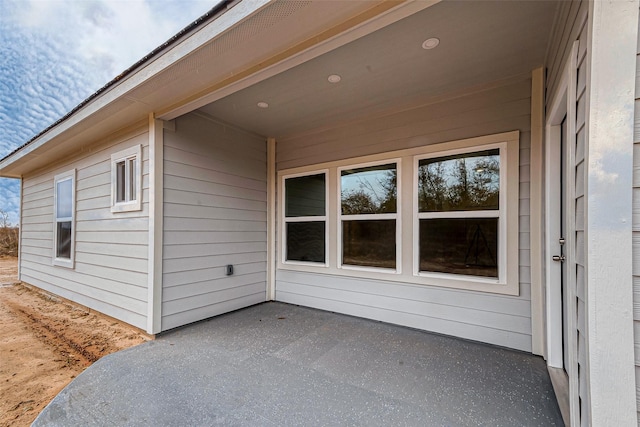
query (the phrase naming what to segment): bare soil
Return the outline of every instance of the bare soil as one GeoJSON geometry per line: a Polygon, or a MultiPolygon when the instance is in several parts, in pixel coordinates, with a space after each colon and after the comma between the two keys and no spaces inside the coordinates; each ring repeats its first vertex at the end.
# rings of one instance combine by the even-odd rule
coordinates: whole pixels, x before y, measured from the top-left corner
{"type": "Polygon", "coordinates": [[[139,330],[114,319],[21,284],[17,284],[17,258],[0,258],[0,426],[29,426],[39,413],[67,384],[87,367],[103,356],[144,342],[149,338],[139,330]]]}

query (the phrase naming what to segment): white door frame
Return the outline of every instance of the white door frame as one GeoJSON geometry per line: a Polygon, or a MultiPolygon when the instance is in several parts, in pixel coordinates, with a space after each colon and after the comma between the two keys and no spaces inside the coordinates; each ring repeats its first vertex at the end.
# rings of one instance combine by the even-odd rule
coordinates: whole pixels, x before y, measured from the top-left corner
{"type": "MultiPolygon", "coordinates": [[[[576,141],[576,99],[578,42],[575,42],[560,79],[557,90],[551,96],[551,101],[546,120],[545,155],[545,247],[544,262],[545,266],[546,300],[547,364],[552,368],[563,368],[563,326],[561,279],[561,263],[552,260],[552,256],[561,253],[558,237],[565,237],[564,251],[566,268],[570,269],[575,261],[575,173],[573,163],[576,141]],[[560,158],[561,122],[567,116],[565,169],[566,191],[564,195],[566,203],[564,236],[560,236],[560,221],[558,205],[560,198],[560,186],[561,178],[560,158]]],[[[569,355],[569,365],[565,367],[568,376],[570,415],[571,420],[579,420],[577,399],[578,393],[576,304],[568,303],[566,316],[569,339],[568,347],[569,355]]],[[[567,274],[565,286],[568,301],[576,301],[576,289],[575,274],[567,274]]]]}

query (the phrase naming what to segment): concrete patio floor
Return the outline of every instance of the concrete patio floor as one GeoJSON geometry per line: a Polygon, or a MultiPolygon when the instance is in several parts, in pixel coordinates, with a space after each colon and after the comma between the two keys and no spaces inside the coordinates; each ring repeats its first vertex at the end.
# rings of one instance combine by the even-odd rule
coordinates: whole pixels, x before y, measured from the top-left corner
{"type": "Polygon", "coordinates": [[[542,426],[563,425],[544,359],[523,353],[401,327],[292,305],[270,302],[227,314],[161,335],[154,341],[107,356],[90,367],[65,388],[36,419],[34,426],[192,426],[225,425],[276,426],[295,425],[328,426],[348,425],[421,426],[542,426]]]}

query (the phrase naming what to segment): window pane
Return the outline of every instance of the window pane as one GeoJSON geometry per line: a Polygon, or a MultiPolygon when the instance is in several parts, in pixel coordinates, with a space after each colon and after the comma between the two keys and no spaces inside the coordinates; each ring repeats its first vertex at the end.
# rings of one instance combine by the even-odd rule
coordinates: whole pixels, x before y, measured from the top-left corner
{"type": "Polygon", "coordinates": [[[457,211],[464,210],[499,210],[499,177],[500,165],[499,148],[485,151],[452,156],[420,160],[418,172],[418,187],[419,208],[420,212],[457,211]]]}
{"type": "Polygon", "coordinates": [[[136,173],[137,165],[137,161],[135,158],[129,160],[129,194],[130,196],[128,200],[131,201],[136,200],[136,184],[137,178],[136,173]]]}
{"type": "Polygon", "coordinates": [[[498,218],[466,218],[464,219],[420,219],[420,271],[438,272],[491,277],[498,277],[497,253],[498,249],[498,218]]]}
{"type": "Polygon", "coordinates": [[[397,191],[397,168],[396,163],[341,171],[341,202],[343,215],[357,214],[396,213],[397,191]]]}
{"type": "Polygon", "coordinates": [[[125,161],[116,163],[116,202],[121,202],[125,201],[125,190],[126,188],[125,184],[126,180],[125,161]]]}
{"type": "Polygon", "coordinates": [[[68,218],[72,216],[72,179],[65,179],[65,180],[57,182],[57,211],[56,209],[57,218],[68,218]]]}
{"type": "Polygon", "coordinates": [[[65,222],[57,222],[57,231],[56,254],[56,258],[62,258],[71,259],[71,224],[70,220],[65,222]]]}
{"type": "Polygon", "coordinates": [[[372,267],[389,268],[396,269],[396,220],[359,220],[357,221],[343,221],[342,226],[343,235],[342,244],[342,263],[348,265],[354,265],[372,267]]]}
{"type": "Polygon", "coordinates": [[[325,207],[325,174],[314,175],[285,179],[285,217],[316,216],[323,216],[326,214],[325,207]]]}
{"type": "Polygon", "coordinates": [[[291,222],[286,224],[286,238],[287,248],[286,259],[289,261],[300,261],[325,263],[325,225],[324,221],[314,222],[291,222]]]}

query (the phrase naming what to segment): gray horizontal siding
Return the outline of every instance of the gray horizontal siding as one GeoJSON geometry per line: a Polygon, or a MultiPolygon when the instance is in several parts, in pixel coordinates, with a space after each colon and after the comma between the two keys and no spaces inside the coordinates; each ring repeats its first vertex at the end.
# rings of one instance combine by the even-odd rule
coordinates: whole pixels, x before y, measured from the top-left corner
{"type": "Polygon", "coordinates": [[[639,35],[636,62],[636,81],[635,104],[634,114],[635,118],[634,135],[634,147],[633,162],[634,166],[633,175],[633,213],[632,217],[633,231],[632,247],[633,255],[633,278],[634,328],[636,387],[636,398],[638,410],[638,424],[640,427],[640,20],[639,23],[639,35]]]}
{"type": "Polygon", "coordinates": [[[586,26],[583,25],[586,20],[589,5],[587,1],[578,0],[560,2],[558,13],[553,31],[546,61],[547,67],[547,83],[546,87],[547,93],[546,101],[550,102],[550,95],[556,92],[561,79],[562,72],[564,71],[562,67],[567,63],[574,41],[579,39],[583,41],[580,45],[580,56],[584,55],[586,48],[586,26]]]}
{"type": "Polygon", "coordinates": [[[519,250],[520,296],[516,297],[385,281],[383,276],[376,280],[277,270],[276,300],[391,322],[527,351],[531,351],[531,297],[529,204],[530,160],[530,103],[531,81],[526,79],[508,81],[499,86],[477,91],[468,95],[378,117],[368,118],[335,128],[279,140],[277,146],[277,166],[279,170],[450,141],[515,130],[520,130],[519,237],[519,250]]]}
{"type": "Polygon", "coordinates": [[[94,148],[91,153],[58,163],[46,170],[24,177],[21,254],[21,280],[141,328],[146,328],[147,299],[148,237],[148,133],[143,129],[94,148]],[[53,209],[54,175],[76,168],[75,257],[75,267],[71,269],[52,265],[53,249],[53,209]],[[138,144],[143,146],[142,169],[143,173],[143,208],[141,212],[111,213],[111,154],[138,144]]]}
{"type": "Polygon", "coordinates": [[[518,129],[530,131],[530,98],[531,84],[530,80],[521,80],[508,85],[462,97],[379,117],[369,118],[336,128],[326,130],[310,135],[304,135],[278,140],[277,149],[277,164],[278,170],[353,157],[421,146],[518,129]]]}
{"type": "Polygon", "coordinates": [[[266,297],[266,200],[266,139],[222,125],[203,115],[193,113],[176,119],[176,131],[165,131],[164,144],[164,199],[162,331],[264,301],[266,297]],[[234,264],[234,276],[225,276],[227,264],[234,264]]]}
{"type": "Polygon", "coordinates": [[[383,321],[508,347],[529,351],[531,346],[530,319],[530,302],[521,298],[494,295],[409,284],[390,283],[384,281],[331,276],[311,273],[277,270],[277,300],[383,321]],[[498,313],[495,308],[499,302],[509,308],[498,313]]]}

